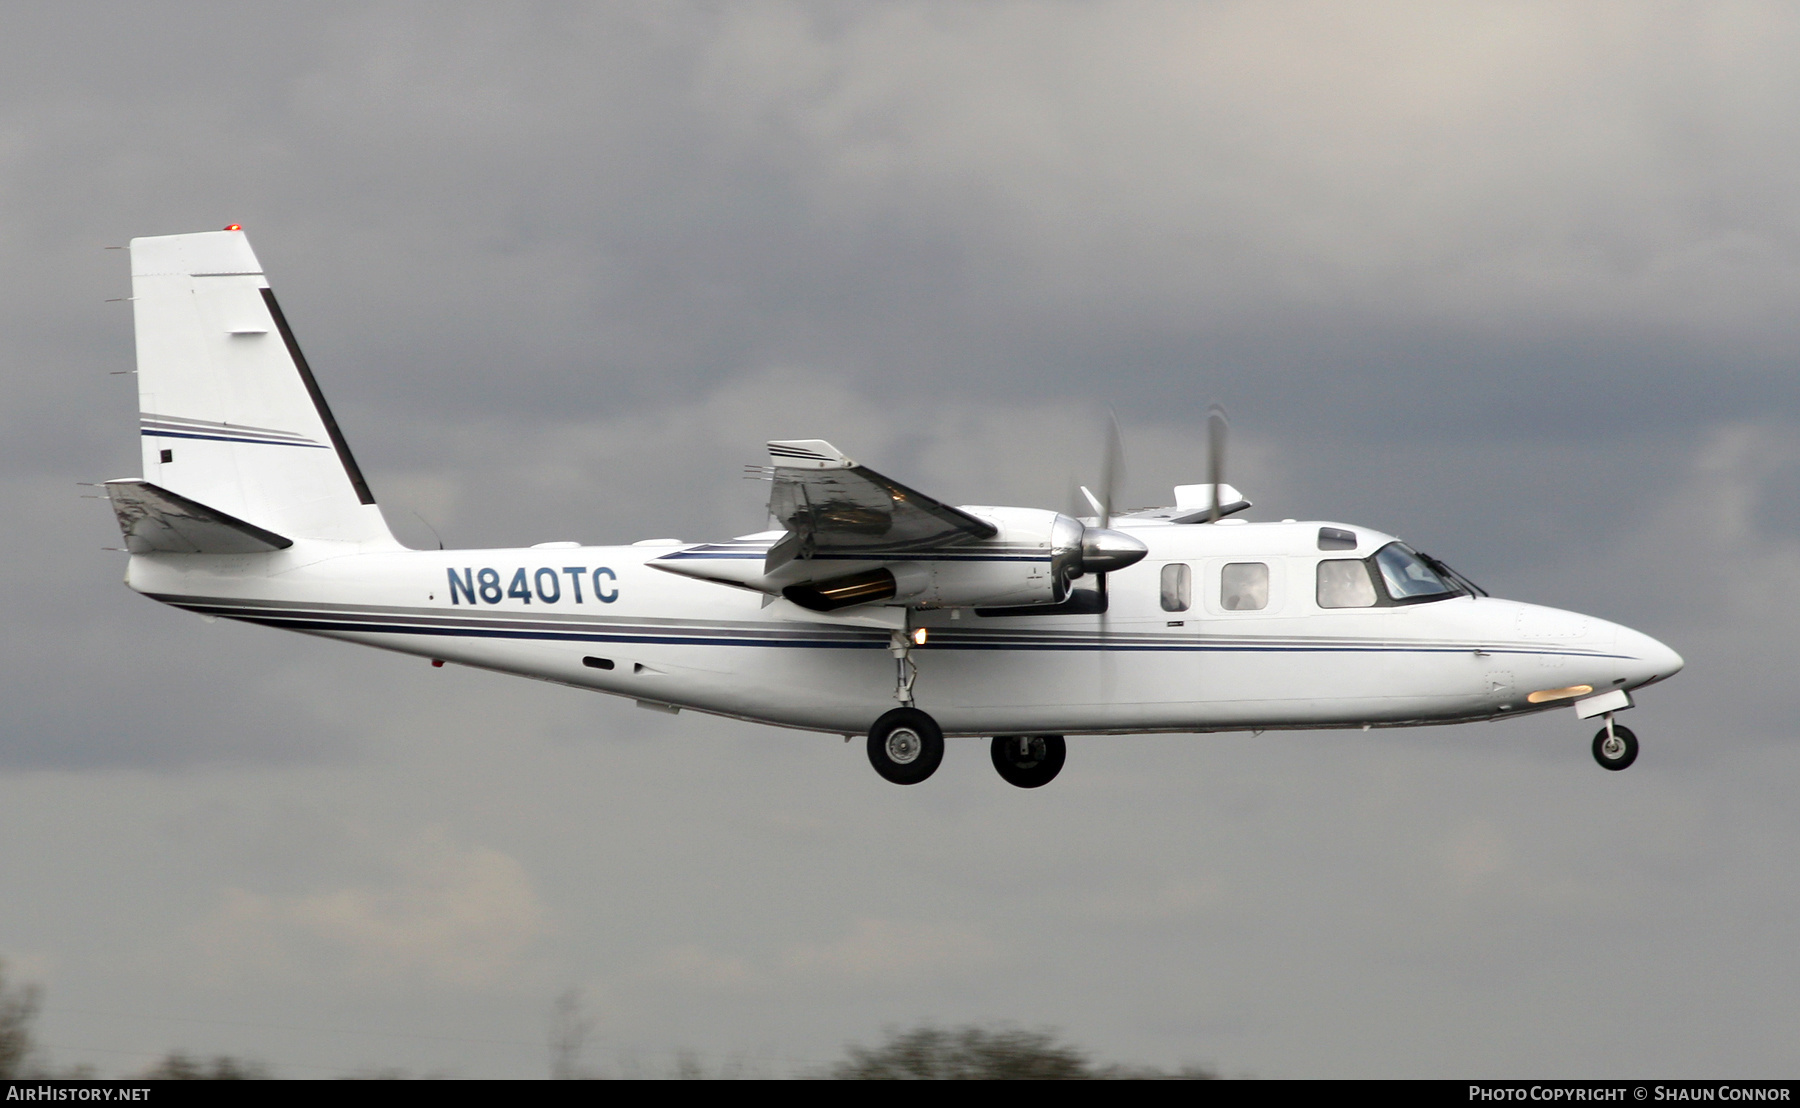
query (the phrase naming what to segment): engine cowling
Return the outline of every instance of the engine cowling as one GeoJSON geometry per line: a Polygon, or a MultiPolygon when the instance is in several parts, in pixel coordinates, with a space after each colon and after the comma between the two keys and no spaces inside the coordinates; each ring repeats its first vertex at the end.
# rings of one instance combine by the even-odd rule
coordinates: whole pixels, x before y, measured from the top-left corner
{"type": "Polygon", "coordinates": [[[873,564],[867,554],[852,558],[827,554],[793,559],[771,574],[759,573],[760,559],[688,560],[690,552],[673,554],[652,564],[669,572],[776,593],[809,610],[825,612],[872,604],[899,605],[922,609],[961,607],[1020,607],[1058,604],[1068,598],[1072,582],[1082,577],[1126,568],[1146,556],[1147,548],[1137,538],[1123,532],[1086,525],[1079,519],[1043,509],[974,506],[961,509],[994,525],[996,533],[991,539],[939,548],[921,556],[898,555],[873,564]]]}
{"type": "Polygon", "coordinates": [[[1119,531],[1089,526],[1070,516],[1048,510],[965,505],[962,509],[995,525],[999,533],[993,539],[939,555],[931,561],[932,587],[917,594],[919,606],[1016,606],[1060,603],[1067,598],[1071,583],[1086,575],[1116,571],[1130,566],[1147,555],[1147,547],[1138,539],[1119,531]]]}

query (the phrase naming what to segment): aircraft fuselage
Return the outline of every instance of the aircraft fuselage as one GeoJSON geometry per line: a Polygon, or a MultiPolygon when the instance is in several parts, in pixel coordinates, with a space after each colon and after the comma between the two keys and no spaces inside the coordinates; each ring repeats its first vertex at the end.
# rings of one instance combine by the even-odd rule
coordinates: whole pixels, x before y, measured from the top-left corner
{"type": "Polygon", "coordinates": [[[909,651],[918,671],[913,700],[951,735],[1127,733],[1422,725],[1507,717],[1567,705],[1579,696],[1634,689],[1670,675],[1683,664],[1675,653],[1647,635],[1593,617],[1466,593],[1422,603],[1322,607],[1320,562],[1366,558],[1391,537],[1338,524],[1230,522],[1211,526],[1131,526],[1150,551],[1140,563],[1108,575],[1105,613],[985,616],[972,608],[922,611],[872,605],[824,614],[758,592],[664,573],[651,563],[685,547],[552,545],[512,549],[427,551],[369,550],[345,543],[301,540],[286,550],[244,555],[143,553],[132,557],[127,581],[135,590],[183,608],[627,697],[650,706],[685,708],[786,727],[856,735],[896,704],[893,632],[925,629],[925,642],[909,651]],[[1255,565],[1262,607],[1241,611],[1228,591],[1255,565]],[[1316,549],[1321,525],[1354,533],[1358,545],[1348,552],[1316,549]],[[1186,575],[1186,595],[1172,595],[1169,583],[1186,575]]]}

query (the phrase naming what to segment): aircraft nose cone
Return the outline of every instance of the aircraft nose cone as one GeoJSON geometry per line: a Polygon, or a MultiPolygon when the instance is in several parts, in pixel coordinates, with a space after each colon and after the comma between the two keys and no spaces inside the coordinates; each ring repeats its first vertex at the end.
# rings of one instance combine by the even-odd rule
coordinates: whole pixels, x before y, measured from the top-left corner
{"type": "Polygon", "coordinates": [[[1685,661],[1677,652],[1661,642],[1640,632],[1628,631],[1620,644],[1635,660],[1634,668],[1639,671],[1633,675],[1637,682],[1665,679],[1684,669],[1685,661]]]}

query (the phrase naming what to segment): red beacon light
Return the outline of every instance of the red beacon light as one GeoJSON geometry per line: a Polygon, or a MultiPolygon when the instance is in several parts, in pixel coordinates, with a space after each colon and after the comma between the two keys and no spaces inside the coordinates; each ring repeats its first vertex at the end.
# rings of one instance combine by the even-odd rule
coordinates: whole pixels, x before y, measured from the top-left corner
{"type": "Polygon", "coordinates": [[[222,230],[233,232],[241,230],[241,225],[235,223],[227,226],[222,230]]]}

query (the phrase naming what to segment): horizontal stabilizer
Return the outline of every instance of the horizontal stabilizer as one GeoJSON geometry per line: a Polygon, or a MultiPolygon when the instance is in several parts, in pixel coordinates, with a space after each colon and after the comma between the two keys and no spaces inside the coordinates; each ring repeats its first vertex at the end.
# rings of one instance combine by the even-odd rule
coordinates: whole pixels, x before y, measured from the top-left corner
{"type": "Polygon", "coordinates": [[[113,506],[127,546],[132,554],[165,553],[244,554],[265,552],[292,547],[291,540],[138,478],[108,481],[103,486],[113,506]]]}

